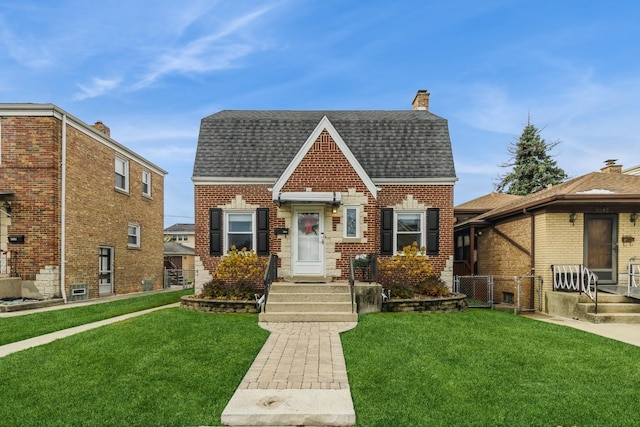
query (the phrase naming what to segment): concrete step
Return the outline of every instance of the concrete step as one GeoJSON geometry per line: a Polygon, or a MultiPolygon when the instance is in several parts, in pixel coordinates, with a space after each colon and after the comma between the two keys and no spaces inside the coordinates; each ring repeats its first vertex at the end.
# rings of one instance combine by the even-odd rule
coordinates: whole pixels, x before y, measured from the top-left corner
{"type": "Polygon", "coordinates": [[[626,324],[640,324],[640,313],[600,313],[596,314],[592,313],[587,313],[584,320],[592,323],[601,324],[609,323],[626,324]]]}
{"type": "Polygon", "coordinates": [[[270,302],[347,302],[351,303],[351,294],[342,292],[340,293],[291,293],[275,292],[271,291],[268,298],[270,302]]]}
{"type": "Polygon", "coordinates": [[[294,313],[278,312],[268,312],[259,314],[259,321],[262,322],[357,322],[358,318],[357,313],[320,312],[310,312],[306,313],[298,312],[294,313]]]}
{"type": "MultiPolygon", "coordinates": [[[[628,297],[624,295],[620,295],[607,293],[599,291],[597,297],[599,303],[618,303],[631,302],[638,301],[628,297]]],[[[578,303],[594,303],[586,294],[582,294],[579,298],[578,303]]]]}
{"type": "Polygon", "coordinates": [[[284,282],[275,282],[271,284],[270,292],[281,293],[350,293],[349,283],[312,284],[304,284],[284,282]]]}
{"type": "Polygon", "coordinates": [[[352,310],[352,305],[350,301],[346,302],[274,302],[269,300],[267,304],[267,312],[282,312],[289,313],[293,312],[306,313],[323,312],[350,313],[352,310]]]}
{"type": "MultiPolygon", "coordinates": [[[[599,300],[598,307],[598,313],[633,313],[640,314],[640,304],[636,303],[617,302],[613,303],[603,303],[599,300]]],[[[579,306],[581,305],[586,313],[595,313],[595,308],[596,308],[594,303],[586,304],[588,303],[580,303],[579,306]]]]}

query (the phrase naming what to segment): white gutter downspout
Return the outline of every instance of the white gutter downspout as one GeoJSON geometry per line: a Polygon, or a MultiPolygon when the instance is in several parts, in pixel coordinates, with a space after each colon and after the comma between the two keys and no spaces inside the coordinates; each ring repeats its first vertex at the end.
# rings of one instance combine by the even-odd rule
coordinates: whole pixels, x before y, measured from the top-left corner
{"type": "Polygon", "coordinates": [[[62,134],[61,173],[61,214],[60,263],[60,282],[62,298],[64,303],[67,303],[65,276],[66,250],[66,155],[67,143],[66,136],[67,118],[66,114],[62,114],[62,134]]]}

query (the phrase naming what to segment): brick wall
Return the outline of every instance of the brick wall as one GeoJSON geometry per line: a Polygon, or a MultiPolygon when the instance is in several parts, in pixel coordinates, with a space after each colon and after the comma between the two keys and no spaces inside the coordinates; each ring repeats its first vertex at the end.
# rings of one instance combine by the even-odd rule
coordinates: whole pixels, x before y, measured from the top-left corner
{"type": "MultiPolygon", "coordinates": [[[[1,139],[0,182],[1,189],[16,193],[12,202],[11,224],[8,228],[9,235],[25,235],[25,244],[8,244],[8,249],[12,251],[12,259],[16,271],[22,278],[33,280],[38,272],[46,266],[54,266],[60,263],[59,253],[60,219],[59,215],[60,197],[60,153],[58,149],[61,135],[61,121],[52,117],[3,117],[1,125],[1,139]]],[[[0,236],[5,243],[7,236],[0,236]]]]}
{"type": "MultiPolygon", "coordinates": [[[[152,198],[142,196],[141,182],[142,166],[133,159],[129,160],[130,194],[123,194],[114,190],[114,149],[96,140],[69,124],[67,128],[66,263],[66,285],[81,283],[88,283],[91,298],[98,296],[98,251],[100,245],[112,246],[115,251],[115,293],[123,293],[142,290],[142,279],[152,279],[156,288],[162,288],[163,257],[163,175],[152,171],[152,198]],[[127,250],[127,227],[129,220],[141,225],[141,249],[127,250]]],[[[0,178],[2,189],[15,192],[9,234],[25,235],[25,244],[9,244],[9,249],[13,251],[18,274],[24,279],[34,279],[46,266],[60,266],[61,210],[61,171],[62,123],[58,117],[2,117],[0,178]]]]}

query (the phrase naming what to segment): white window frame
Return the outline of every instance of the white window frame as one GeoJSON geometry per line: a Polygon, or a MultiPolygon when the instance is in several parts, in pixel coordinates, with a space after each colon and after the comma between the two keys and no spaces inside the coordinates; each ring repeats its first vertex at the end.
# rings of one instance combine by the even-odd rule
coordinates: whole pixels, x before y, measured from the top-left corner
{"type": "Polygon", "coordinates": [[[361,238],[360,227],[360,206],[352,205],[344,205],[343,208],[343,238],[361,238]],[[348,210],[355,210],[356,226],[355,235],[348,235],[348,210]]]}
{"type": "Polygon", "coordinates": [[[127,228],[127,244],[129,248],[140,248],[141,246],[141,229],[140,225],[141,224],[129,222],[127,228]],[[137,239],[135,243],[131,243],[129,242],[129,238],[133,236],[137,239]],[[132,228],[133,228],[134,233],[130,233],[132,228]]]}
{"type": "MultiPolygon", "coordinates": [[[[256,226],[257,228],[256,219],[256,210],[249,211],[245,210],[231,210],[224,212],[224,253],[226,254],[230,249],[230,242],[229,235],[234,233],[230,232],[229,220],[232,215],[236,214],[251,215],[251,222],[252,220],[251,229],[251,249],[256,250],[256,226]]],[[[238,251],[242,250],[241,246],[236,248],[238,251]]],[[[237,233],[240,234],[249,234],[247,233],[237,233]]]]}
{"type": "Polygon", "coordinates": [[[418,242],[418,247],[421,248],[426,246],[426,213],[424,210],[420,211],[414,210],[394,210],[394,226],[393,235],[394,253],[396,254],[400,252],[403,248],[398,249],[397,236],[398,238],[398,216],[405,214],[418,215],[420,220],[420,242],[418,242]]]}
{"type": "Polygon", "coordinates": [[[117,156],[115,158],[115,174],[119,175],[124,176],[124,187],[119,187],[114,175],[114,181],[115,181],[114,185],[117,190],[123,191],[129,193],[129,161],[123,157],[117,156]],[[117,166],[122,165],[122,170],[121,172],[117,166]]]}
{"type": "Polygon", "coordinates": [[[147,171],[148,170],[143,170],[142,173],[142,179],[141,177],[142,185],[142,194],[145,196],[150,198],[152,193],[151,182],[152,184],[152,179],[151,172],[147,171]],[[147,191],[144,190],[145,184],[147,187],[147,191]]]}

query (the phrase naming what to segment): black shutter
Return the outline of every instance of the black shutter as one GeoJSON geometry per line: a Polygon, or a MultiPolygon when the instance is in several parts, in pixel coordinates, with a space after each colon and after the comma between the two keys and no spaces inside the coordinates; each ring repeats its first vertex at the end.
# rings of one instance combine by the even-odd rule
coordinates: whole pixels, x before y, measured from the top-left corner
{"type": "Polygon", "coordinates": [[[222,209],[218,208],[210,208],[210,255],[217,256],[223,256],[222,240],[222,224],[223,218],[222,209]]]}
{"type": "Polygon", "coordinates": [[[435,255],[439,253],[439,236],[440,232],[439,228],[439,224],[440,208],[430,208],[426,210],[427,222],[427,245],[426,250],[427,254],[431,255],[435,255]]]}
{"type": "Polygon", "coordinates": [[[269,208],[259,208],[256,210],[257,222],[257,236],[256,253],[259,255],[269,255],[269,208]]]}
{"type": "Polygon", "coordinates": [[[393,244],[393,208],[381,208],[381,218],[380,222],[381,226],[380,249],[380,255],[393,255],[394,251],[393,244]]]}

